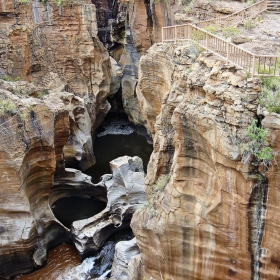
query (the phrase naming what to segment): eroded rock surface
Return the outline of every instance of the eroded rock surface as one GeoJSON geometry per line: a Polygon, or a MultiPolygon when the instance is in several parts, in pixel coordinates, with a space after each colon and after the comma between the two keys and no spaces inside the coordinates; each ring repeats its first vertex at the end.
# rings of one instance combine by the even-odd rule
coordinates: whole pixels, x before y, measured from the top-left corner
{"type": "MultiPolygon", "coordinates": [[[[147,203],[142,211],[137,211],[134,215],[131,223],[141,254],[141,260],[136,261],[134,276],[157,279],[252,279],[261,273],[263,279],[267,279],[276,273],[274,269],[270,271],[264,270],[262,264],[269,270],[269,257],[274,258],[277,263],[276,248],[269,247],[268,241],[277,243],[272,219],[265,220],[269,212],[265,210],[268,205],[271,214],[276,204],[266,199],[267,183],[257,181],[258,166],[242,164],[239,144],[244,137],[248,126],[257,114],[257,99],[260,86],[257,79],[246,79],[243,71],[217,58],[206,54],[202,55],[192,64],[194,50],[192,46],[180,46],[164,45],[152,47],[140,62],[140,79],[137,92],[139,97],[142,111],[150,114],[150,127],[154,127],[154,150],[148,168],[146,180],[147,203]],[[170,179],[160,186],[157,180],[160,174],[166,174],[170,179]],[[160,67],[153,67],[153,75],[146,65],[160,63],[160,67]],[[163,69],[169,69],[170,75],[163,75],[163,69]],[[158,77],[155,83],[153,77],[158,77]]],[[[268,174],[268,192],[270,196],[270,185],[274,190],[274,198],[277,190],[275,183],[279,172],[274,172],[275,165],[268,174]]],[[[277,147],[276,118],[272,126],[264,119],[264,125],[270,126],[272,146],[277,147]]]]}
{"type": "Polygon", "coordinates": [[[106,187],[108,200],[106,208],[100,213],[90,218],[74,222],[72,226],[72,239],[81,257],[85,257],[90,253],[95,252],[100,249],[108,237],[115,232],[129,227],[130,222],[132,215],[146,200],[146,196],[144,190],[144,173],[142,160],[138,157],[133,157],[123,156],[110,162],[110,166],[112,171],[112,175],[104,175],[101,182],[98,184],[106,187]]]}
{"type": "Polygon", "coordinates": [[[64,167],[74,165],[78,166],[82,169],[86,168],[94,163],[91,134],[91,120],[87,108],[87,104],[84,99],[67,92],[50,92],[40,99],[28,96],[25,92],[18,91],[19,87],[30,92],[39,92],[37,87],[27,82],[5,82],[0,79],[1,121],[0,156],[1,174],[0,179],[1,191],[0,206],[1,210],[0,257],[0,275],[6,277],[19,273],[26,272],[35,267],[43,264],[46,260],[47,249],[63,241],[68,241],[70,233],[54,216],[50,206],[59,198],[83,190],[83,194],[94,195],[106,201],[106,189],[100,187],[97,191],[91,183],[89,178],[79,171],[64,167]],[[12,107],[8,109],[7,104],[12,107]]]}
{"type": "Polygon", "coordinates": [[[114,261],[112,267],[111,280],[117,280],[119,279],[128,280],[132,279],[129,274],[128,268],[130,260],[134,257],[139,254],[139,249],[136,242],[136,238],[131,239],[133,240],[127,241],[122,241],[116,244],[115,250],[114,261]]]}

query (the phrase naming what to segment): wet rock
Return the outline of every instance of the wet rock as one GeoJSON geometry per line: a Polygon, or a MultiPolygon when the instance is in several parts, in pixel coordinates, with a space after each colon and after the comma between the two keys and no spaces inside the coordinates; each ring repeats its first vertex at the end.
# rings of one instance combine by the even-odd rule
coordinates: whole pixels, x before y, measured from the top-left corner
{"type": "Polygon", "coordinates": [[[127,241],[122,241],[116,244],[114,259],[113,266],[112,265],[111,279],[114,280],[122,279],[123,280],[130,280],[128,269],[128,265],[131,258],[139,254],[139,249],[136,242],[136,238],[131,239],[133,240],[127,241]]]}
{"type": "Polygon", "coordinates": [[[115,248],[115,244],[113,241],[109,241],[105,243],[100,252],[97,256],[94,261],[94,268],[90,270],[90,275],[97,277],[98,277],[105,273],[105,271],[111,268],[112,263],[114,258],[115,248]]]}
{"type": "Polygon", "coordinates": [[[108,176],[103,176],[99,185],[104,185],[107,189],[107,198],[108,200],[106,208],[100,213],[90,218],[74,222],[71,230],[72,239],[81,257],[85,257],[90,253],[98,251],[110,235],[122,229],[129,228],[129,225],[132,215],[146,200],[144,189],[144,174],[142,160],[138,157],[133,157],[123,156],[110,162],[110,166],[112,171],[112,177],[108,176]]]}

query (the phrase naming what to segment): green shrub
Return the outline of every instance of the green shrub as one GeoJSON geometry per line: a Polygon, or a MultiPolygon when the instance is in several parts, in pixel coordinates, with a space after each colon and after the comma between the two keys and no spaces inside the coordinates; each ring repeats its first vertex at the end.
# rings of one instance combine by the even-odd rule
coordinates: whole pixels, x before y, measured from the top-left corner
{"type": "Polygon", "coordinates": [[[272,162],[274,158],[275,153],[271,147],[267,146],[267,133],[264,129],[257,126],[257,120],[253,119],[251,124],[248,128],[245,137],[241,143],[241,148],[242,162],[246,164],[251,160],[252,156],[260,163],[264,166],[268,168],[268,167],[272,162]]]}
{"type": "Polygon", "coordinates": [[[27,105],[26,108],[30,111],[32,111],[34,108],[34,106],[32,105],[27,105]]]}
{"type": "Polygon", "coordinates": [[[256,3],[258,1],[254,0],[249,0],[246,2],[246,6],[250,6],[256,3]]]}
{"type": "Polygon", "coordinates": [[[210,25],[203,28],[203,29],[208,32],[213,34],[217,34],[218,32],[218,27],[213,25],[210,25]]]}
{"type": "Polygon", "coordinates": [[[199,42],[199,41],[207,39],[206,38],[206,33],[205,33],[202,31],[198,30],[194,30],[192,33],[192,40],[196,41],[194,42],[199,42]]]}
{"type": "Polygon", "coordinates": [[[37,94],[37,98],[41,98],[46,95],[49,94],[48,90],[42,90],[44,91],[39,91],[37,94]]]}
{"type": "Polygon", "coordinates": [[[20,77],[17,77],[15,78],[5,75],[3,76],[3,80],[4,80],[8,82],[13,82],[20,81],[20,77]]]}
{"type": "Polygon", "coordinates": [[[266,107],[268,111],[273,112],[280,114],[280,78],[278,77],[261,77],[260,79],[262,83],[261,93],[260,93],[258,101],[259,103],[262,107],[266,107]]]}
{"type": "Polygon", "coordinates": [[[231,26],[233,27],[226,27],[222,29],[222,35],[227,38],[228,38],[240,33],[240,30],[238,28],[231,26]]]}
{"type": "Polygon", "coordinates": [[[255,23],[251,20],[250,19],[248,20],[244,23],[244,26],[246,30],[250,30],[254,28],[255,28],[255,23]]]}
{"type": "Polygon", "coordinates": [[[0,113],[2,114],[6,112],[10,112],[16,110],[16,106],[11,100],[5,99],[0,99],[0,113]]]}

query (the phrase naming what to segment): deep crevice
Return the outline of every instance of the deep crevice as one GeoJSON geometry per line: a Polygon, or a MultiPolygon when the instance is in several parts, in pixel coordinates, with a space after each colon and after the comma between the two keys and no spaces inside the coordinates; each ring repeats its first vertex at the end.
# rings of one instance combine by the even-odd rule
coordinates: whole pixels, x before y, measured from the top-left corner
{"type": "Polygon", "coordinates": [[[247,212],[248,218],[248,223],[249,233],[248,237],[249,251],[251,254],[251,280],[256,280],[260,279],[259,273],[261,266],[260,258],[262,254],[262,250],[261,246],[264,230],[265,224],[265,220],[264,220],[266,208],[267,195],[268,183],[266,178],[261,181],[257,182],[253,188],[249,201],[247,212]]]}

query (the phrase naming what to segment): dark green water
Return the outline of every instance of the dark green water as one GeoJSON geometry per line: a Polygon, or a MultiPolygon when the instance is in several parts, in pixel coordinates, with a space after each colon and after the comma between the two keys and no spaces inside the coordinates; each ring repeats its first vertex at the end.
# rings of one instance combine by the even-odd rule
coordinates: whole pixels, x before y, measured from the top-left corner
{"type": "Polygon", "coordinates": [[[72,223],[77,220],[80,220],[88,218],[102,211],[106,207],[106,203],[95,199],[91,197],[67,197],[57,200],[52,206],[52,210],[56,218],[64,225],[70,229],[72,223]]]}
{"type": "Polygon", "coordinates": [[[133,132],[133,133],[126,135],[115,135],[109,134],[100,137],[96,137],[94,144],[94,152],[96,159],[96,164],[84,172],[92,177],[92,182],[97,184],[100,180],[100,177],[105,174],[110,174],[111,172],[109,165],[109,162],[121,156],[127,155],[128,156],[139,156],[143,160],[143,164],[145,172],[146,172],[148,162],[153,149],[153,146],[147,142],[146,138],[133,132]]]}

